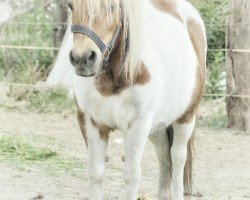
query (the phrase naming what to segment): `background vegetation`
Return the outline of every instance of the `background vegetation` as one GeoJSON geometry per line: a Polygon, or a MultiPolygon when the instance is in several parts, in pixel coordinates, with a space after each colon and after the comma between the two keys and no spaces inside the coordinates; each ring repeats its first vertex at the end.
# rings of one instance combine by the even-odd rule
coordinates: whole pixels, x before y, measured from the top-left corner
{"type": "MultiPolygon", "coordinates": [[[[207,36],[208,42],[208,50],[219,49],[226,49],[225,43],[225,39],[227,27],[227,18],[229,10],[229,0],[205,0],[203,1],[191,0],[201,12],[203,19],[206,25],[207,36]]],[[[225,52],[221,51],[209,51],[207,59],[207,81],[206,92],[212,94],[217,93],[221,93],[225,91],[225,78],[226,80],[225,73],[225,52]]]]}
{"type": "MultiPolygon", "coordinates": [[[[25,13],[18,16],[11,21],[1,27],[0,28],[1,35],[0,36],[0,44],[22,46],[53,47],[53,16],[44,6],[44,1],[38,0],[33,0],[34,8],[28,12],[25,13]]],[[[33,50],[7,49],[0,49],[0,80],[10,81],[15,82],[30,83],[34,83],[40,80],[45,80],[49,70],[55,58],[55,51],[33,50]]]]}

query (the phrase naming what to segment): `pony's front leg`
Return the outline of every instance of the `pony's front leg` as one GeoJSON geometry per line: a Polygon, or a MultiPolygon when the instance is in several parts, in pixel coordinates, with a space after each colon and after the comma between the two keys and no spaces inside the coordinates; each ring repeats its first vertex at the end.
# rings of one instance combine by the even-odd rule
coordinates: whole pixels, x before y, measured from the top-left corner
{"type": "Polygon", "coordinates": [[[186,163],[187,157],[187,145],[193,132],[195,123],[195,119],[193,119],[193,121],[189,123],[184,123],[182,124],[177,122],[173,124],[174,131],[173,140],[173,145],[171,149],[172,167],[172,182],[171,186],[172,192],[172,200],[184,200],[184,187],[183,183],[184,169],[186,163]]]}
{"type": "Polygon", "coordinates": [[[124,178],[126,186],[126,200],[136,200],[137,196],[137,192],[138,190],[141,177],[141,160],[145,145],[151,128],[151,120],[147,119],[143,118],[145,119],[139,119],[132,122],[134,123],[130,125],[127,134],[125,138],[125,155],[124,174],[124,178]]]}
{"type": "Polygon", "coordinates": [[[89,199],[92,200],[102,200],[103,198],[103,191],[102,184],[104,179],[106,156],[107,149],[108,143],[108,133],[103,133],[93,121],[88,123],[87,124],[87,132],[88,154],[88,159],[87,157],[88,165],[87,170],[88,174],[89,184],[89,199]]]}

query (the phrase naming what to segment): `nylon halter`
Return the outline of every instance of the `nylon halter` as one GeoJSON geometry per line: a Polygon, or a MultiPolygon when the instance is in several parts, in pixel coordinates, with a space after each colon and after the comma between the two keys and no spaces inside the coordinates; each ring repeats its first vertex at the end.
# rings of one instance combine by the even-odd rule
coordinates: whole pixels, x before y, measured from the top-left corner
{"type": "Polygon", "coordinates": [[[102,54],[102,62],[101,67],[104,71],[105,70],[108,68],[110,57],[110,55],[114,49],[117,41],[122,30],[122,19],[121,21],[116,29],[116,30],[108,46],[106,46],[102,40],[100,38],[94,31],[87,27],[82,25],[72,25],[71,28],[71,32],[74,33],[79,33],[83,34],[87,36],[94,41],[100,50],[102,54]]]}

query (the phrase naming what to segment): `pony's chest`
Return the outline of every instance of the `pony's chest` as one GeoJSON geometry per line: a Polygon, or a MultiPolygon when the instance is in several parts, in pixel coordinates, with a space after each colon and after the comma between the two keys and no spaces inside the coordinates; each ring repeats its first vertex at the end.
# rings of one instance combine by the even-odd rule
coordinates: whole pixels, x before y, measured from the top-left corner
{"type": "Polygon", "coordinates": [[[86,113],[89,117],[94,119],[94,121],[98,123],[109,127],[113,129],[117,128],[121,129],[125,128],[131,119],[132,119],[135,112],[135,108],[133,95],[131,94],[129,90],[117,95],[108,96],[106,97],[102,95],[93,87],[90,91],[90,86],[89,89],[85,89],[85,91],[75,91],[75,95],[78,105],[82,111],[86,113]]]}
{"type": "Polygon", "coordinates": [[[115,97],[97,98],[99,99],[88,97],[87,102],[88,100],[88,110],[92,118],[94,118],[98,123],[103,124],[112,128],[116,128],[118,127],[120,128],[129,122],[132,117],[134,113],[134,107],[129,97],[128,96],[126,101],[124,97],[115,97]]]}

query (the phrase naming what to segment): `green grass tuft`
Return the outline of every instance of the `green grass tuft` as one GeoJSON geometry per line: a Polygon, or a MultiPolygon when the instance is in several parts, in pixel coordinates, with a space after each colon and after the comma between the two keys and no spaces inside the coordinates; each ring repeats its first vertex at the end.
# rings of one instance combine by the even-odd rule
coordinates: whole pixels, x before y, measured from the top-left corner
{"type": "Polygon", "coordinates": [[[218,109],[220,110],[215,111],[212,115],[206,116],[202,119],[198,121],[198,125],[202,127],[204,127],[217,130],[222,129],[228,128],[227,127],[227,117],[224,109],[222,108],[218,109]]]}
{"type": "Polygon", "coordinates": [[[64,112],[74,112],[75,108],[73,100],[69,99],[67,95],[67,91],[66,90],[61,88],[56,88],[58,89],[51,89],[44,91],[39,91],[28,96],[27,100],[28,104],[28,109],[35,111],[42,112],[57,112],[55,113],[64,112]]]}
{"type": "Polygon", "coordinates": [[[52,173],[57,174],[68,172],[73,175],[82,175],[84,168],[82,161],[73,157],[62,156],[56,151],[48,147],[48,144],[44,144],[44,140],[41,140],[42,146],[35,142],[34,139],[17,136],[2,136],[0,139],[0,162],[10,163],[15,164],[31,164],[41,168],[48,172],[52,173]]]}
{"type": "Polygon", "coordinates": [[[26,140],[18,137],[14,137],[7,136],[0,138],[0,158],[5,159],[10,159],[15,158],[21,161],[43,161],[57,156],[57,153],[47,148],[39,148],[34,146],[26,140]]]}

